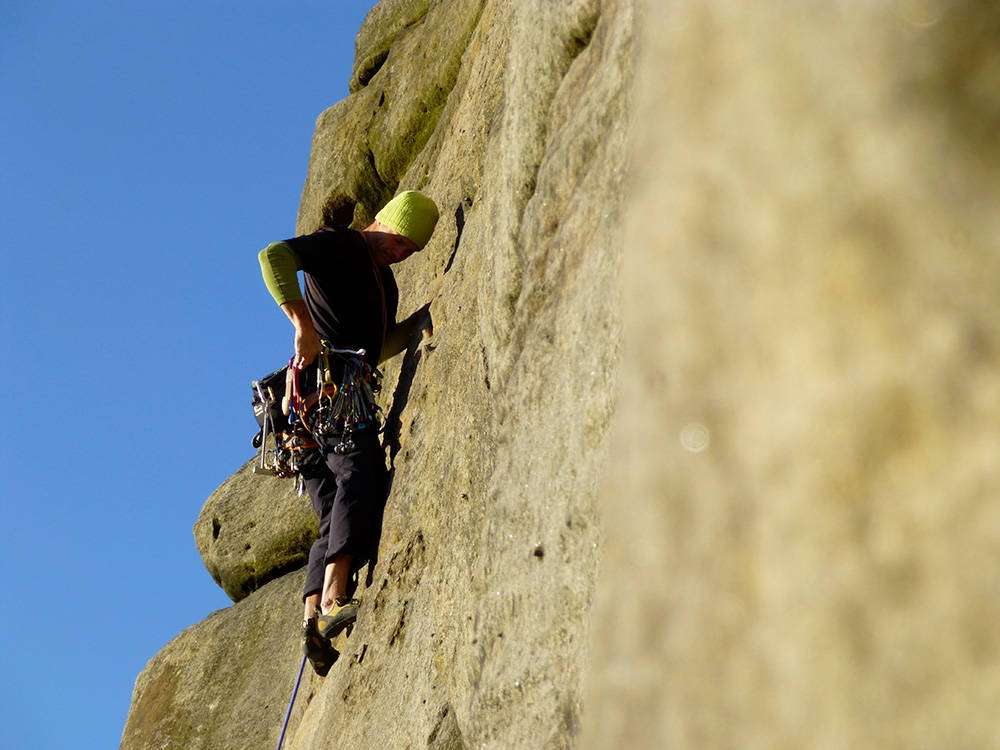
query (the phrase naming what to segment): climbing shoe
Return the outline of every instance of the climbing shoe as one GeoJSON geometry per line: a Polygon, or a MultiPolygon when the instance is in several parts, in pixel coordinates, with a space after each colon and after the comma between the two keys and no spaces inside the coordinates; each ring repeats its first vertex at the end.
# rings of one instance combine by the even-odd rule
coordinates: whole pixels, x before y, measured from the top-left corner
{"type": "Polygon", "coordinates": [[[357,618],[359,600],[350,598],[346,595],[337,598],[333,609],[328,613],[319,617],[317,621],[317,628],[320,635],[325,638],[332,639],[347,627],[355,622],[357,618]]]}
{"type": "Polygon", "coordinates": [[[312,618],[303,622],[303,628],[301,637],[303,654],[307,657],[318,675],[324,678],[339,656],[339,652],[330,644],[329,640],[321,635],[317,626],[317,617],[312,618]]]}

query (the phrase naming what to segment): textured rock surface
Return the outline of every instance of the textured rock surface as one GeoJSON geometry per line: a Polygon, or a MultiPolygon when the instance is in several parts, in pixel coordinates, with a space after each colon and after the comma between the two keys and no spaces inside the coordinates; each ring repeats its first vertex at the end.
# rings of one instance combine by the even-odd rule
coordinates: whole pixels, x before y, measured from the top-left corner
{"type": "MultiPolygon", "coordinates": [[[[295,671],[298,634],[295,623],[301,620],[301,605],[295,600],[305,579],[302,571],[274,581],[231,608],[219,611],[188,629],[164,647],[137,680],[134,699],[123,735],[122,748],[159,748],[163,750],[214,750],[218,748],[274,748],[296,677],[295,671]]],[[[312,680],[320,680],[312,674],[304,689],[307,695],[312,680]]]]}
{"type": "MultiPolygon", "coordinates": [[[[286,748],[349,747],[473,748],[570,747],[578,732],[590,608],[599,561],[597,492],[607,447],[619,355],[618,266],[633,21],[630,2],[587,0],[555,4],[485,0],[382,3],[370,14],[359,36],[351,96],[319,116],[298,221],[302,233],[331,220],[363,226],[398,188],[420,188],[438,200],[443,217],[429,246],[398,268],[402,316],[429,304],[435,336],[385,367],[386,448],[395,471],[379,559],[363,589],[359,622],[328,678],[314,679],[294,718],[286,748]]],[[[257,704],[262,727],[288,695],[288,679],[264,681],[237,706],[199,701],[197,684],[222,677],[210,664],[236,662],[237,673],[262,660],[291,675],[299,657],[288,635],[298,633],[296,573],[276,580],[168,645],[139,678],[123,747],[272,748],[279,727],[250,736],[238,725],[257,704]],[[255,622],[250,603],[287,597],[271,640],[250,647],[236,636],[245,621],[255,622]],[[189,642],[211,641],[197,652],[185,645],[189,642]],[[192,662],[178,672],[179,652],[192,662]]],[[[273,512],[274,498],[257,497],[245,469],[210,499],[195,530],[207,566],[237,600],[300,554],[309,531],[305,523],[280,533],[286,540],[269,549],[263,519],[273,512]]]]}
{"type": "Polygon", "coordinates": [[[317,534],[317,520],[307,496],[299,496],[294,492],[293,482],[254,475],[251,470],[255,461],[250,461],[231,477],[207,500],[194,527],[196,545],[209,572],[233,601],[239,601],[268,582],[307,563],[309,549],[317,534]]]}
{"type": "MultiPolygon", "coordinates": [[[[320,116],[299,217],[302,232],[334,217],[363,224],[398,187],[426,189],[442,205],[442,221],[429,247],[399,268],[402,314],[429,304],[436,335],[387,368],[388,452],[396,471],[381,546],[356,628],[327,679],[308,678],[286,747],[473,748],[979,748],[1000,746],[995,706],[1000,702],[1000,438],[1000,211],[1000,9],[970,0],[644,2],[632,187],[623,245],[618,241],[631,70],[631,2],[555,2],[382,2],[360,33],[351,96],[320,116]]],[[[283,576],[177,638],[141,674],[122,747],[272,748],[295,666],[298,573],[283,576]],[[250,689],[245,676],[261,664],[275,670],[250,689]],[[221,686],[232,682],[241,702],[223,702],[221,686]]],[[[248,524],[218,496],[209,516],[237,530],[248,524]]]]}
{"type": "Polygon", "coordinates": [[[1000,748],[1000,503],[1000,315],[1000,10],[985,2],[677,2],[648,8],[642,72],[659,71],[636,96],[635,195],[629,203],[624,259],[625,355],[607,502],[606,587],[598,596],[591,698],[585,711],[587,748],[1000,748]]]}

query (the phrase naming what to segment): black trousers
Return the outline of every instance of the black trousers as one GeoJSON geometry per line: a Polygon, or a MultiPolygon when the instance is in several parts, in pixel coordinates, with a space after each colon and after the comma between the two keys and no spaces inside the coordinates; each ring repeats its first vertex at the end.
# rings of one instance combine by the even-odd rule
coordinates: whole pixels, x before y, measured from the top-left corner
{"type": "Polygon", "coordinates": [[[340,442],[340,436],[318,439],[319,447],[306,457],[301,474],[319,520],[319,537],[311,547],[303,597],[322,592],[326,565],[338,554],[351,555],[353,573],[367,562],[380,535],[380,526],[388,489],[388,473],[383,452],[376,429],[369,428],[354,432],[355,451],[341,456],[333,450],[340,442]]]}

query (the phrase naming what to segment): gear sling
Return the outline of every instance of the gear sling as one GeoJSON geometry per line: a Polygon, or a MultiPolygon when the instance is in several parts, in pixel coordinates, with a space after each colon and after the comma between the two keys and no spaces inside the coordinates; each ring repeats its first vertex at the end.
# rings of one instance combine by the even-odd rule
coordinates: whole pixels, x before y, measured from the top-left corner
{"type": "Polygon", "coordinates": [[[296,477],[299,494],[303,489],[300,471],[305,452],[318,447],[313,435],[329,438],[341,437],[332,450],[341,455],[352,452],[356,447],[353,437],[357,431],[379,428],[378,414],[380,410],[374,398],[381,388],[381,372],[370,367],[364,358],[365,350],[333,349],[325,341],[315,365],[316,390],[304,399],[300,396],[303,380],[312,375],[289,364],[252,383],[252,407],[260,429],[251,442],[260,453],[252,472],[282,478],[296,477]]]}

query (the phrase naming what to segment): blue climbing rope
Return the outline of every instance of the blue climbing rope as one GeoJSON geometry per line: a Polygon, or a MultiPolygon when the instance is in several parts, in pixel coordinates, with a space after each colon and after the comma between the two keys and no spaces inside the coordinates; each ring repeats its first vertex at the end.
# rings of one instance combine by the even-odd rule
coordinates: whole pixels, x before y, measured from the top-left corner
{"type": "Polygon", "coordinates": [[[305,665],[307,660],[307,656],[303,656],[301,664],[299,668],[298,675],[293,691],[285,719],[277,745],[276,750],[281,750],[282,745],[284,740],[291,716],[293,708],[301,682],[305,665]]]}

